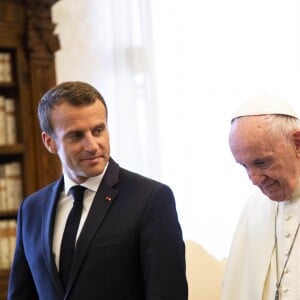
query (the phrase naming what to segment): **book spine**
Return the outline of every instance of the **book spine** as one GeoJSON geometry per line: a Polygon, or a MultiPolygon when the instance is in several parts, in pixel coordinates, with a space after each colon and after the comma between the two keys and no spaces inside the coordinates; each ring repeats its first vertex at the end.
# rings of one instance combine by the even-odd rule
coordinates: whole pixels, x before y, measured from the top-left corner
{"type": "Polygon", "coordinates": [[[6,143],[6,121],[5,104],[5,97],[2,95],[0,95],[0,145],[5,145],[6,143]]]}
{"type": "Polygon", "coordinates": [[[8,228],[8,221],[7,221],[3,220],[5,221],[0,221],[0,268],[3,269],[9,269],[10,265],[10,250],[8,228]]]}
{"type": "Polygon", "coordinates": [[[16,221],[14,220],[1,220],[0,223],[0,269],[9,269],[11,265],[13,260],[13,256],[15,248],[16,242],[16,221]]]}
{"type": "Polygon", "coordinates": [[[6,211],[8,210],[7,195],[6,181],[5,170],[5,166],[4,164],[0,164],[0,211],[6,211]]]}
{"type": "Polygon", "coordinates": [[[22,187],[21,170],[21,166],[19,162],[13,162],[5,164],[5,168],[6,188],[6,199],[7,205],[9,210],[17,210],[22,200],[22,187]]]}
{"type": "Polygon", "coordinates": [[[8,52],[4,52],[3,55],[3,72],[4,82],[11,83],[12,81],[12,63],[11,54],[8,52]]]}
{"type": "Polygon", "coordinates": [[[5,74],[4,76],[5,72],[5,54],[4,52],[0,52],[0,82],[5,82],[5,74]]]}
{"type": "Polygon", "coordinates": [[[17,141],[16,122],[15,102],[15,100],[11,98],[5,98],[5,105],[6,125],[6,144],[11,145],[11,144],[15,144],[17,141]]]}

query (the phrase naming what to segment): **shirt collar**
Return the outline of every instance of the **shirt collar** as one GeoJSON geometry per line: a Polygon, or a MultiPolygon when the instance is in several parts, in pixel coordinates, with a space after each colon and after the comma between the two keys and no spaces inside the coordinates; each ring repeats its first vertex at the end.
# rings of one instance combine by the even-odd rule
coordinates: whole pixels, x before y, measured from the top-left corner
{"type": "MultiPolygon", "coordinates": [[[[81,184],[81,185],[94,192],[96,192],[106,172],[108,165],[108,163],[107,163],[102,173],[96,176],[88,178],[86,181],[81,184]]],[[[64,185],[65,195],[68,195],[70,190],[73,186],[78,185],[77,183],[76,183],[67,176],[65,172],[63,172],[64,180],[64,185]]]]}

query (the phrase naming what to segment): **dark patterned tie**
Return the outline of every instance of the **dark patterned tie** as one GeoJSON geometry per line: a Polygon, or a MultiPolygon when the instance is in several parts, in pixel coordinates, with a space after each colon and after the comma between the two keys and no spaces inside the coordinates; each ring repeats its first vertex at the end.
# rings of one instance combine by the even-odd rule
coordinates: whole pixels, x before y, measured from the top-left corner
{"type": "Polygon", "coordinates": [[[61,278],[64,286],[66,288],[68,281],[69,275],[71,268],[74,252],[77,232],[80,221],[82,211],[83,197],[84,192],[86,188],[82,186],[78,185],[71,188],[70,191],[74,199],[73,206],[69,214],[63,234],[60,253],[59,272],[61,278]]]}

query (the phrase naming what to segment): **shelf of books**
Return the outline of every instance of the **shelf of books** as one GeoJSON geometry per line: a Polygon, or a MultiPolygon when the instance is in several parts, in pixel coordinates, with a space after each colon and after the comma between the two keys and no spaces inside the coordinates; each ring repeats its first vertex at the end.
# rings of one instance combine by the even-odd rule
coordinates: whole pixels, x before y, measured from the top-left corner
{"type": "Polygon", "coordinates": [[[43,93],[56,83],[54,55],[60,46],[58,37],[54,32],[55,26],[52,22],[51,15],[52,5],[58,0],[0,0],[0,300],[7,299],[7,289],[11,263],[14,250],[17,213],[20,203],[25,197],[59,177],[61,173],[59,160],[54,156],[48,153],[41,143],[40,129],[36,115],[36,110],[38,102],[43,93]]]}
{"type": "MultiPolygon", "coordinates": [[[[21,138],[18,134],[17,112],[19,93],[15,68],[15,53],[13,48],[0,48],[0,290],[5,291],[7,283],[4,279],[8,278],[15,246],[16,222],[17,211],[20,203],[23,197],[22,174],[22,163],[24,148],[21,138]]],[[[0,299],[4,296],[0,293],[0,299]]]]}

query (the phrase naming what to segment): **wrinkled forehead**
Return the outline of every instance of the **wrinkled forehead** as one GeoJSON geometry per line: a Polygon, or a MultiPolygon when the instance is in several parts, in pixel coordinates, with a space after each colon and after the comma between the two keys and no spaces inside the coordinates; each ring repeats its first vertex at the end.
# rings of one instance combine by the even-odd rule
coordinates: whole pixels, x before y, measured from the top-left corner
{"type": "Polygon", "coordinates": [[[236,149],[248,149],[248,147],[255,147],[262,143],[266,143],[269,138],[266,130],[266,126],[264,126],[264,121],[263,117],[259,116],[250,116],[246,117],[242,117],[235,119],[231,126],[229,137],[229,143],[231,150],[236,149]]]}
{"type": "Polygon", "coordinates": [[[235,120],[232,124],[229,137],[229,143],[230,149],[236,161],[242,164],[248,164],[254,160],[258,158],[264,157],[271,154],[274,150],[270,138],[266,130],[266,126],[263,126],[263,119],[258,117],[243,117],[235,120]]]}
{"type": "Polygon", "coordinates": [[[231,126],[230,135],[234,134],[239,133],[243,135],[246,135],[250,133],[254,134],[259,135],[266,132],[266,123],[265,119],[263,115],[258,115],[260,116],[245,116],[236,118],[232,121],[231,126]]]}

